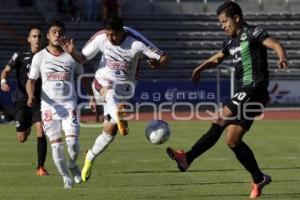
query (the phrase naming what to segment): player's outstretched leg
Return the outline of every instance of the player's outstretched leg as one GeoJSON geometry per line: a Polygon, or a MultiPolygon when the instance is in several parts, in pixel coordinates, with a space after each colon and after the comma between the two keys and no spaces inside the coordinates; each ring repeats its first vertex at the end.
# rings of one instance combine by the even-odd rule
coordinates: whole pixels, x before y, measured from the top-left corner
{"type": "Polygon", "coordinates": [[[101,132],[103,133],[99,135],[95,141],[95,143],[90,151],[89,149],[85,155],[85,159],[84,166],[81,173],[83,183],[84,182],[85,182],[90,178],[92,173],[92,169],[93,163],[95,159],[100,153],[104,151],[113,140],[115,136],[105,132],[105,131],[101,132]]]}
{"type": "Polygon", "coordinates": [[[250,198],[253,199],[258,197],[261,196],[263,188],[267,185],[271,183],[272,179],[270,178],[272,177],[266,174],[264,174],[263,177],[264,178],[262,182],[258,183],[259,184],[252,183],[252,190],[250,194],[250,198]]]}

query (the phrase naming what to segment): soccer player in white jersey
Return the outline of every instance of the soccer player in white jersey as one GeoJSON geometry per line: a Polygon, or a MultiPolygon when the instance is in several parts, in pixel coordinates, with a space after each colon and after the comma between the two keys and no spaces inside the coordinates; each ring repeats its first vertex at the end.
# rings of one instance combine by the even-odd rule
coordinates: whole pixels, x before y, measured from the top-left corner
{"type": "MultiPolygon", "coordinates": [[[[79,126],[76,112],[77,108],[77,96],[75,92],[74,74],[82,74],[83,72],[82,66],[71,57],[70,54],[64,52],[59,42],[59,38],[63,36],[65,32],[65,28],[63,23],[59,21],[54,21],[49,24],[47,36],[49,41],[48,46],[36,54],[33,58],[26,88],[28,95],[28,106],[33,106],[35,101],[34,93],[33,93],[36,80],[41,76],[42,82],[41,107],[43,126],[45,133],[51,142],[52,154],[53,159],[56,166],[63,179],[65,188],[72,188],[75,180],[76,184],[81,182],[81,171],[77,164],[77,160],[79,153],[79,143],[78,139],[79,133],[79,126]],[[66,141],[68,153],[70,158],[68,167],[65,160],[62,130],[65,132],[66,141]],[[73,179],[68,172],[68,168],[69,168],[73,176],[73,179]]],[[[93,95],[91,88],[88,94],[93,95]]]]}
{"type": "Polygon", "coordinates": [[[118,130],[121,135],[128,135],[128,130],[127,121],[122,116],[126,110],[124,107],[124,99],[133,95],[129,93],[135,89],[129,86],[135,86],[138,65],[144,56],[149,57],[148,63],[151,68],[158,68],[166,66],[169,60],[168,56],[158,49],[154,45],[138,32],[128,27],[124,27],[122,19],[114,16],[109,19],[105,25],[105,29],[98,32],[90,39],[80,53],[76,49],[72,39],[65,39],[61,40],[62,45],[66,52],[69,52],[78,62],[83,63],[93,58],[97,53],[101,52],[102,56],[99,68],[96,73],[93,85],[93,89],[95,97],[101,97],[105,103],[104,108],[104,116],[105,118],[103,131],[97,138],[92,148],[87,152],[84,166],[82,170],[82,179],[84,183],[91,175],[92,169],[92,165],[95,159],[113,140],[118,130]]]}

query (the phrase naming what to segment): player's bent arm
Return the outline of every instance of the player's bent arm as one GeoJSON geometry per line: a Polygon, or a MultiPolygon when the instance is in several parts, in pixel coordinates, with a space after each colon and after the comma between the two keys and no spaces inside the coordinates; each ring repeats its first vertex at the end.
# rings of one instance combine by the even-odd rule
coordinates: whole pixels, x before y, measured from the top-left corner
{"type": "Polygon", "coordinates": [[[263,41],[263,45],[275,51],[277,55],[279,60],[278,64],[279,68],[286,68],[288,67],[287,64],[286,52],[284,46],[277,40],[271,37],[269,37],[263,41]]]}
{"type": "Polygon", "coordinates": [[[59,40],[61,46],[65,52],[70,54],[73,58],[73,59],[77,61],[78,63],[83,64],[87,61],[82,53],[77,51],[76,48],[73,38],[70,39],[70,38],[61,37],[59,40]]]}
{"type": "Polygon", "coordinates": [[[35,101],[34,92],[35,88],[35,84],[36,80],[32,79],[29,78],[27,81],[26,86],[26,91],[28,96],[28,100],[27,103],[29,107],[32,107],[34,105],[35,101]]]}
{"type": "Polygon", "coordinates": [[[80,52],[79,53],[76,49],[75,51],[70,53],[70,54],[73,58],[73,59],[77,61],[78,63],[83,64],[87,62],[87,60],[84,55],[80,52]]]}
{"type": "Polygon", "coordinates": [[[9,92],[10,90],[10,88],[7,83],[6,79],[9,75],[11,71],[11,67],[10,69],[9,65],[6,65],[4,69],[2,70],[1,75],[1,90],[5,92],[9,92]]]}
{"type": "Polygon", "coordinates": [[[148,60],[147,61],[147,62],[151,69],[152,68],[163,68],[169,63],[170,59],[166,54],[164,54],[158,59],[160,60],[153,58],[152,58],[148,60]]]}
{"type": "Polygon", "coordinates": [[[212,56],[206,60],[201,64],[195,68],[192,74],[192,79],[193,83],[195,83],[199,80],[201,72],[208,68],[214,67],[221,63],[226,57],[226,55],[222,52],[224,51],[219,51],[219,52],[212,56]]]}

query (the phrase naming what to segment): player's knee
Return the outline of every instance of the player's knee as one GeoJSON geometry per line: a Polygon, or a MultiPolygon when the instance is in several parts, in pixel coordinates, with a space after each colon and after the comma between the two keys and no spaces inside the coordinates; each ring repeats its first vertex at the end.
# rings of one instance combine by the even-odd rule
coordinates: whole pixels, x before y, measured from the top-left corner
{"type": "Polygon", "coordinates": [[[22,143],[26,142],[27,138],[26,132],[18,132],[17,135],[17,140],[21,143],[22,143]]]}
{"type": "Polygon", "coordinates": [[[68,147],[73,148],[75,147],[73,146],[76,146],[78,142],[78,137],[76,136],[67,136],[66,139],[66,143],[68,147]]]}
{"type": "Polygon", "coordinates": [[[234,148],[239,145],[240,141],[235,140],[231,139],[227,139],[226,141],[226,145],[230,148],[234,148]]]}
{"type": "Polygon", "coordinates": [[[219,115],[215,121],[213,122],[221,126],[225,126],[226,122],[224,119],[225,118],[223,118],[219,115]]]}
{"type": "Polygon", "coordinates": [[[106,123],[104,127],[103,131],[106,132],[106,133],[111,135],[114,136],[117,134],[118,129],[117,124],[116,124],[109,122],[110,123],[106,123]]]}

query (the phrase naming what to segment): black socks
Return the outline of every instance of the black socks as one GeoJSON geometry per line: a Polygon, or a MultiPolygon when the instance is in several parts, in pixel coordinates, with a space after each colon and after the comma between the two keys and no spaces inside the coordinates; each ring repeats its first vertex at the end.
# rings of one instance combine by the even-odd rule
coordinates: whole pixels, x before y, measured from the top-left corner
{"type": "Polygon", "coordinates": [[[41,137],[37,137],[37,147],[38,163],[38,167],[43,166],[44,166],[45,160],[46,160],[47,148],[47,141],[45,136],[41,137]]]}
{"type": "Polygon", "coordinates": [[[186,157],[188,164],[192,163],[194,159],[195,159],[207,150],[211,148],[218,140],[222,134],[223,130],[224,132],[224,127],[221,126],[217,124],[213,123],[211,127],[206,134],[203,135],[194,145],[190,151],[186,152],[186,157]]]}
{"type": "Polygon", "coordinates": [[[235,154],[240,163],[249,171],[253,179],[254,183],[259,183],[263,181],[264,180],[263,175],[263,174],[260,170],[257,163],[253,153],[251,149],[242,141],[241,142],[238,146],[231,148],[232,150],[235,154]]]}

